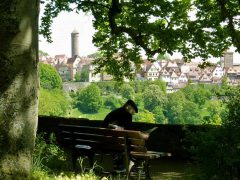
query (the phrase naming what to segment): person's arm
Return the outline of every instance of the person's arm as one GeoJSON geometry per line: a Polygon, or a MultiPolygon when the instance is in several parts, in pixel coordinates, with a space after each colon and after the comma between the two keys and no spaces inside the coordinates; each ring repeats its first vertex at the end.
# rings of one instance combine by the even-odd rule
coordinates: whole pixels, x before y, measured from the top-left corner
{"type": "Polygon", "coordinates": [[[124,130],[124,128],[118,125],[113,122],[114,123],[109,123],[108,126],[108,128],[118,130],[124,130]]]}
{"type": "Polygon", "coordinates": [[[149,136],[149,134],[144,132],[141,132],[141,136],[142,136],[144,140],[148,140],[149,136]]]}

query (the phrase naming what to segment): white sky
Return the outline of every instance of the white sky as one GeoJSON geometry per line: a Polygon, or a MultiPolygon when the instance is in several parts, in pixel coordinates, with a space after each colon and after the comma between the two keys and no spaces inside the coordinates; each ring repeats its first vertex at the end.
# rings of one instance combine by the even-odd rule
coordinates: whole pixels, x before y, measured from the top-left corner
{"type": "MultiPolygon", "coordinates": [[[[51,43],[47,43],[45,39],[41,36],[39,38],[39,49],[43,51],[48,53],[50,56],[54,56],[60,54],[65,54],[69,57],[71,57],[71,32],[76,28],[79,32],[79,43],[80,51],[79,49],[80,56],[86,56],[93,53],[97,51],[97,48],[93,45],[92,41],[92,37],[94,33],[94,29],[92,26],[92,17],[88,16],[83,13],[77,14],[75,13],[61,12],[58,17],[53,20],[52,29],[52,38],[53,42],[51,43]]],[[[234,64],[240,64],[240,54],[236,53],[235,52],[233,57],[234,61],[234,64]]],[[[176,53],[170,58],[181,58],[181,54],[177,53],[176,53]]],[[[217,59],[211,59],[215,62],[219,60],[219,58],[217,59]]],[[[229,50],[234,51],[234,47],[229,50]]],[[[40,17],[41,15],[42,11],[41,13],[40,11],[40,17]]]]}
{"type": "Polygon", "coordinates": [[[49,55],[54,56],[58,54],[65,54],[69,57],[71,57],[71,32],[76,28],[79,32],[79,48],[80,56],[84,56],[88,55],[97,51],[97,49],[92,43],[92,35],[94,34],[94,30],[92,26],[92,17],[86,15],[82,13],[81,14],[62,12],[58,17],[53,20],[52,29],[52,38],[53,42],[51,43],[47,43],[45,39],[41,36],[39,38],[40,42],[39,43],[39,49],[43,51],[48,53],[49,55]]]}

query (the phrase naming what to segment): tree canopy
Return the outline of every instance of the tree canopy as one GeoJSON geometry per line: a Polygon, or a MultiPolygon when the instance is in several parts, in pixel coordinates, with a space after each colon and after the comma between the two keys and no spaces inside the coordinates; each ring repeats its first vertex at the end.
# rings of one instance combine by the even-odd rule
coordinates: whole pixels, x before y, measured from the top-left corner
{"type": "Polygon", "coordinates": [[[153,56],[157,54],[172,54],[175,52],[180,52],[186,61],[190,60],[195,57],[201,57],[204,65],[205,60],[211,56],[216,57],[220,57],[224,51],[232,45],[236,47],[238,52],[240,52],[240,29],[239,10],[240,4],[239,0],[210,0],[206,1],[192,0],[153,0],[149,1],[141,0],[136,1],[118,0],[46,0],[44,16],[42,18],[42,23],[40,28],[40,32],[51,41],[51,24],[54,18],[62,11],[70,11],[91,13],[94,16],[93,25],[96,30],[93,39],[93,43],[100,49],[100,57],[95,60],[98,72],[103,70],[110,74],[114,75],[116,79],[121,79],[125,76],[133,79],[135,68],[139,68],[142,62],[141,57],[141,50],[144,50],[149,59],[153,59],[153,56]]]}

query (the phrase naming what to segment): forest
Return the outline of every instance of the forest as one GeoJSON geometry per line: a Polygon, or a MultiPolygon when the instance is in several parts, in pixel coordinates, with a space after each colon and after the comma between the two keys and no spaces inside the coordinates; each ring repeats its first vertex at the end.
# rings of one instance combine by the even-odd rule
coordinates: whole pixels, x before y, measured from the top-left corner
{"type": "Polygon", "coordinates": [[[190,83],[185,87],[174,93],[166,94],[166,87],[165,82],[159,80],[155,81],[133,81],[121,83],[112,81],[99,82],[93,83],[86,87],[80,89],[76,92],[67,93],[62,90],[62,83],[61,78],[55,69],[49,65],[43,64],[40,63],[40,83],[41,85],[39,107],[39,114],[43,115],[69,117],[82,117],[97,120],[103,120],[108,112],[123,105],[127,99],[131,99],[135,101],[140,111],[134,117],[134,122],[142,122],[164,124],[208,124],[221,125],[225,109],[223,99],[224,94],[229,88],[227,83],[223,81],[221,85],[199,84],[194,84],[190,83]]]}

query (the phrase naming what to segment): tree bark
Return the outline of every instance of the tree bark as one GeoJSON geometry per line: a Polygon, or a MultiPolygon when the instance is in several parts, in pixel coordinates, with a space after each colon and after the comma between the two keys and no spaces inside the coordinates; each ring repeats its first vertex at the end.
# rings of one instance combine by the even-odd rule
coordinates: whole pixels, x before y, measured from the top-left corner
{"type": "Polygon", "coordinates": [[[32,154],[34,146],[34,142],[36,133],[38,112],[38,94],[39,84],[37,71],[38,67],[38,22],[39,4],[38,0],[1,0],[0,5],[0,89],[0,179],[22,179],[27,176],[28,176],[31,170],[32,158],[32,154]]]}

